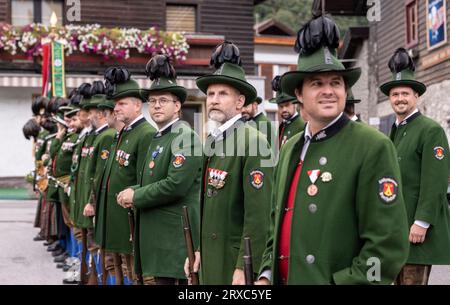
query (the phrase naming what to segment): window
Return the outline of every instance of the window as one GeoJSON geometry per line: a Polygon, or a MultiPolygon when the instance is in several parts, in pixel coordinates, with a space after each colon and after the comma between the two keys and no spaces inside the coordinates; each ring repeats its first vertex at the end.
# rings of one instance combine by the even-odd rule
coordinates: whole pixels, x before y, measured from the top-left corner
{"type": "Polygon", "coordinates": [[[18,26],[22,26],[27,25],[33,23],[41,23],[46,25],[50,25],[50,18],[53,11],[55,12],[58,19],[58,25],[63,25],[63,0],[11,0],[11,21],[12,25],[18,26]]]}
{"type": "Polygon", "coordinates": [[[389,135],[391,129],[396,120],[396,118],[395,114],[391,114],[380,118],[380,121],[379,130],[383,133],[387,135],[389,135]]]}
{"type": "Polygon", "coordinates": [[[192,33],[196,32],[196,6],[192,5],[183,5],[167,4],[166,9],[166,31],[172,31],[192,32],[192,33]]]}
{"type": "Polygon", "coordinates": [[[17,26],[24,26],[34,22],[34,5],[33,0],[14,0],[11,4],[11,20],[12,25],[17,26]]]}
{"type": "Polygon", "coordinates": [[[53,11],[54,11],[58,19],[57,25],[62,25],[63,23],[63,5],[62,1],[54,0],[53,1],[49,0],[43,0],[41,4],[41,23],[45,24],[46,25],[50,25],[50,18],[53,11]]]}
{"type": "Polygon", "coordinates": [[[418,43],[418,9],[417,0],[407,0],[405,1],[406,23],[406,47],[409,48],[416,46],[418,43]]]}

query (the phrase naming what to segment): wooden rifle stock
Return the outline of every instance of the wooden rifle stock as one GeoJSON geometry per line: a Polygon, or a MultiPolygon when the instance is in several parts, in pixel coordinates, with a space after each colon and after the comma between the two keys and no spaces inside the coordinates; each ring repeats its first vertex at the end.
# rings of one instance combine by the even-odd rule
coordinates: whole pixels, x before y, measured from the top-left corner
{"type": "Polygon", "coordinates": [[[81,261],[80,276],[80,280],[82,285],[86,285],[88,282],[87,273],[88,269],[86,260],[87,248],[87,229],[82,229],[82,246],[81,261]]]}
{"type": "Polygon", "coordinates": [[[186,245],[188,255],[189,263],[189,270],[193,285],[197,285],[199,284],[198,273],[194,272],[193,269],[194,264],[195,260],[195,256],[192,237],[188,213],[187,206],[183,206],[183,228],[186,245]]]}
{"type": "MultiPolygon", "coordinates": [[[[134,212],[132,208],[128,208],[127,210],[128,212],[128,216],[130,231],[130,238],[129,240],[132,244],[134,241],[134,231],[135,225],[134,216],[134,212]]],[[[143,278],[141,273],[136,272],[137,281],[139,285],[143,285],[143,278]]],[[[134,244],[132,245],[133,249],[133,255],[134,253],[134,244]]],[[[139,270],[134,270],[137,271],[139,270]]]]}
{"type": "Polygon", "coordinates": [[[253,262],[252,262],[251,241],[249,237],[245,237],[244,240],[244,257],[243,255],[244,262],[244,266],[245,284],[248,285],[253,285],[254,283],[253,262]]]}

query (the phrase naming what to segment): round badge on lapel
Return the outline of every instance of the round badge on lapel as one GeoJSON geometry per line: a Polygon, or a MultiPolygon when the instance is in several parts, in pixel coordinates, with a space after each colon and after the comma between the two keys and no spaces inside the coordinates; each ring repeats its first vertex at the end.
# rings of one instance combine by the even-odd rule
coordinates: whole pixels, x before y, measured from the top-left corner
{"type": "Polygon", "coordinates": [[[318,192],[318,188],[315,184],[311,184],[307,189],[307,191],[308,195],[312,197],[315,196],[318,192]]]}

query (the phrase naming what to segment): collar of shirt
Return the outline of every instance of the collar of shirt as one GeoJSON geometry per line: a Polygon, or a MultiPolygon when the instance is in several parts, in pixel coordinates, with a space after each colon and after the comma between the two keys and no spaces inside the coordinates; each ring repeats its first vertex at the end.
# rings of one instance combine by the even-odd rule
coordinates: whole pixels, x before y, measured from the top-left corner
{"type": "Polygon", "coordinates": [[[288,123],[288,124],[292,122],[294,120],[299,116],[299,113],[297,112],[295,112],[293,116],[290,118],[286,120],[283,120],[283,123],[288,123]]]}
{"type": "Polygon", "coordinates": [[[255,115],[254,116],[252,119],[255,120],[258,116],[262,114],[262,111],[260,111],[255,115]]]}
{"type": "Polygon", "coordinates": [[[107,128],[108,126],[107,122],[106,124],[103,125],[95,130],[96,135],[97,134],[101,132],[99,131],[103,131],[102,130],[107,128]]]}
{"type": "Polygon", "coordinates": [[[79,135],[79,139],[80,138],[85,135],[91,132],[92,130],[92,126],[87,127],[83,128],[79,135]]]}
{"type": "Polygon", "coordinates": [[[220,132],[221,133],[225,132],[226,130],[232,126],[235,122],[239,120],[242,116],[241,114],[238,114],[232,118],[219,127],[218,129],[220,132]]]}
{"type": "Polygon", "coordinates": [[[351,118],[352,121],[357,121],[358,120],[358,116],[357,115],[353,115],[351,118]]]}
{"type": "Polygon", "coordinates": [[[143,114],[140,114],[139,116],[128,125],[124,127],[124,130],[127,131],[131,129],[133,125],[134,124],[143,118],[144,118],[143,114]]]}
{"type": "Polygon", "coordinates": [[[408,119],[415,114],[419,112],[419,110],[417,108],[403,120],[400,123],[397,118],[395,124],[396,126],[397,127],[404,122],[407,122],[408,119]]]}
{"type": "Polygon", "coordinates": [[[173,120],[162,128],[158,130],[158,133],[161,133],[171,126],[180,119],[178,118],[177,118],[173,120]]]}

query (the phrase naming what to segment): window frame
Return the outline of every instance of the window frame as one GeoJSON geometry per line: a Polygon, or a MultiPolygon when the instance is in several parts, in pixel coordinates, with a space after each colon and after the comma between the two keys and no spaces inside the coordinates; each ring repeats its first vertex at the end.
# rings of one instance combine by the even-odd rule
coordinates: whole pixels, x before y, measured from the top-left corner
{"type": "Polygon", "coordinates": [[[419,42],[418,23],[419,23],[418,18],[418,1],[416,0],[406,0],[404,1],[405,23],[405,44],[406,48],[412,48],[417,46],[419,42]],[[409,14],[412,7],[414,7],[414,14],[415,18],[414,29],[416,35],[415,35],[414,39],[408,39],[409,37],[408,36],[410,32],[410,30],[412,26],[410,20],[409,14]]]}
{"type": "MultiPolygon", "coordinates": [[[[36,23],[42,23],[42,0],[33,0],[33,22],[36,23]]],[[[56,0],[62,3],[62,25],[66,25],[66,17],[64,13],[65,11],[66,13],[66,1],[62,0],[56,0]]],[[[10,13],[9,17],[9,23],[12,24],[13,22],[12,2],[15,0],[11,0],[10,2],[9,13],[10,13]]]]}
{"type": "Polygon", "coordinates": [[[195,13],[195,33],[196,33],[200,32],[201,20],[201,13],[200,15],[201,9],[201,2],[198,0],[166,0],[165,6],[164,23],[164,29],[167,30],[167,7],[168,5],[177,6],[175,5],[182,6],[189,6],[194,7],[195,13]]]}

